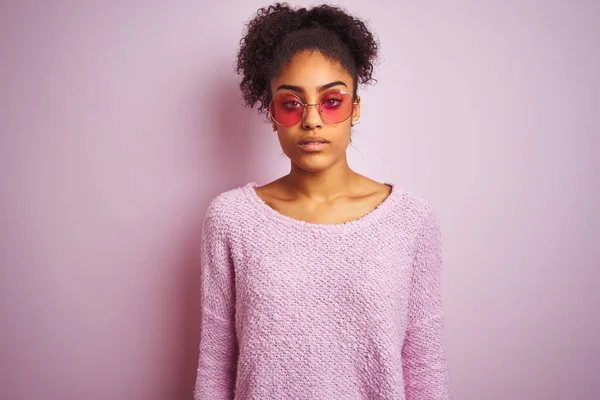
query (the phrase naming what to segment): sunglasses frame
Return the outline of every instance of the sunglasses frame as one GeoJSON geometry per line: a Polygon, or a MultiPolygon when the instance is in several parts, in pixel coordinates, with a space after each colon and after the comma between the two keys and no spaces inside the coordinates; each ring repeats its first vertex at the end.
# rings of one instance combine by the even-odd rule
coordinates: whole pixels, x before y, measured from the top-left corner
{"type": "Polygon", "coordinates": [[[318,106],[317,109],[320,116],[323,120],[329,123],[334,124],[341,123],[345,121],[352,116],[354,110],[354,106],[360,104],[356,101],[352,101],[353,106],[351,111],[349,115],[344,120],[337,122],[333,122],[329,120],[323,116],[320,107],[322,98],[328,93],[336,91],[342,93],[340,94],[349,95],[352,100],[353,95],[341,89],[332,89],[327,91],[320,96],[318,103],[314,104],[310,104],[304,103],[300,97],[294,93],[283,92],[278,94],[273,97],[269,103],[269,115],[271,120],[278,125],[287,127],[291,127],[297,124],[303,120],[306,114],[306,110],[308,106],[318,106]],[[299,121],[292,125],[286,125],[282,124],[275,120],[272,114],[271,110],[271,106],[275,98],[280,94],[284,94],[291,95],[297,98],[299,103],[303,106],[302,116],[299,121]]]}

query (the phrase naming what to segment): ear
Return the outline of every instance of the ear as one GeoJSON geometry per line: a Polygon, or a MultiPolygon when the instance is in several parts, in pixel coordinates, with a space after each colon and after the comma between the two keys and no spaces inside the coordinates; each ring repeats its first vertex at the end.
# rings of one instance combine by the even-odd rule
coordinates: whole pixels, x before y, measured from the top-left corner
{"type": "Polygon", "coordinates": [[[360,100],[362,99],[357,94],[356,103],[358,103],[353,106],[352,121],[354,123],[360,119],[360,100]]]}

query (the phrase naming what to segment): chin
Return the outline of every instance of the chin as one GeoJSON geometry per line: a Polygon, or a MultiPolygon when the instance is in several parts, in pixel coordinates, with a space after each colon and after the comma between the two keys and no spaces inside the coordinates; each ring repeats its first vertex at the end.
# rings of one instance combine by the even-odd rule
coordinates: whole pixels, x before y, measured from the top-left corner
{"type": "Polygon", "coordinates": [[[335,159],[330,155],[326,155],[310,154],[308,155],[302,155],[291,158],[292,162],[302,169],[309,172],[318,172],[323,171],[331,167],[335,163],[335,159]]]}

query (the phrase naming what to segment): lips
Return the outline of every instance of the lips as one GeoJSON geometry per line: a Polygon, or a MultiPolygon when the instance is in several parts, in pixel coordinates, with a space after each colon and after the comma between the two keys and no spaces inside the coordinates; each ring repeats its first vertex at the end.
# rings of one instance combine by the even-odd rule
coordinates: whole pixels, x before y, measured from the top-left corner
{"type": "Polygon", "coordinates": [[[316,142],[312,141],[314,142],[308,142],[302,143],[298,145],[303,151],[312,153],[315,152],[319,152],[329,145],[329,143],[323,142],[316,142]]]}
{"type": "Polygon", "coordinates": [[[306,137],[301,139],[298,143],[299,145],[303,145],[311,143],[326,143],[330,142],[321,137],[315,136],[309,136],[311,137],[306,137]]]}

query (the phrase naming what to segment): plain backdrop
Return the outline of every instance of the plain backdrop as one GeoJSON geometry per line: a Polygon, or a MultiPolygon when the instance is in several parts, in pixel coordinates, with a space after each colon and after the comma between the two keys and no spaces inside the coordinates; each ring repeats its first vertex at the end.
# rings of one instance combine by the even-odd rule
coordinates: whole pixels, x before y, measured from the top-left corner
{"type": "MultiPolygon", "coordinates": [[[[243,107],[234,60],[245,24],[263,1],[3,1],[0,7],[0,398],[8,400],[50,399],[123,400],[191,399],[198,357],[200,297],[199,241],[201,224],[208,202],[219,193],[253,181],[263,184],[287,173],[290,165],[268,123],[255,111],[243,107]]],[[[381,59],[375,70],[376,84],[360,89],[363,110],[348,151],[351,168],[378,181],[391,181],[427,198],[439,213],[444,237],[444,306],[447,318],[447,349],[456,400],[598,399],[600,354],[600,177],[600,76],[600,1],[348,1],[340,4],[367,22],[381,42],[381,59]]]]}

